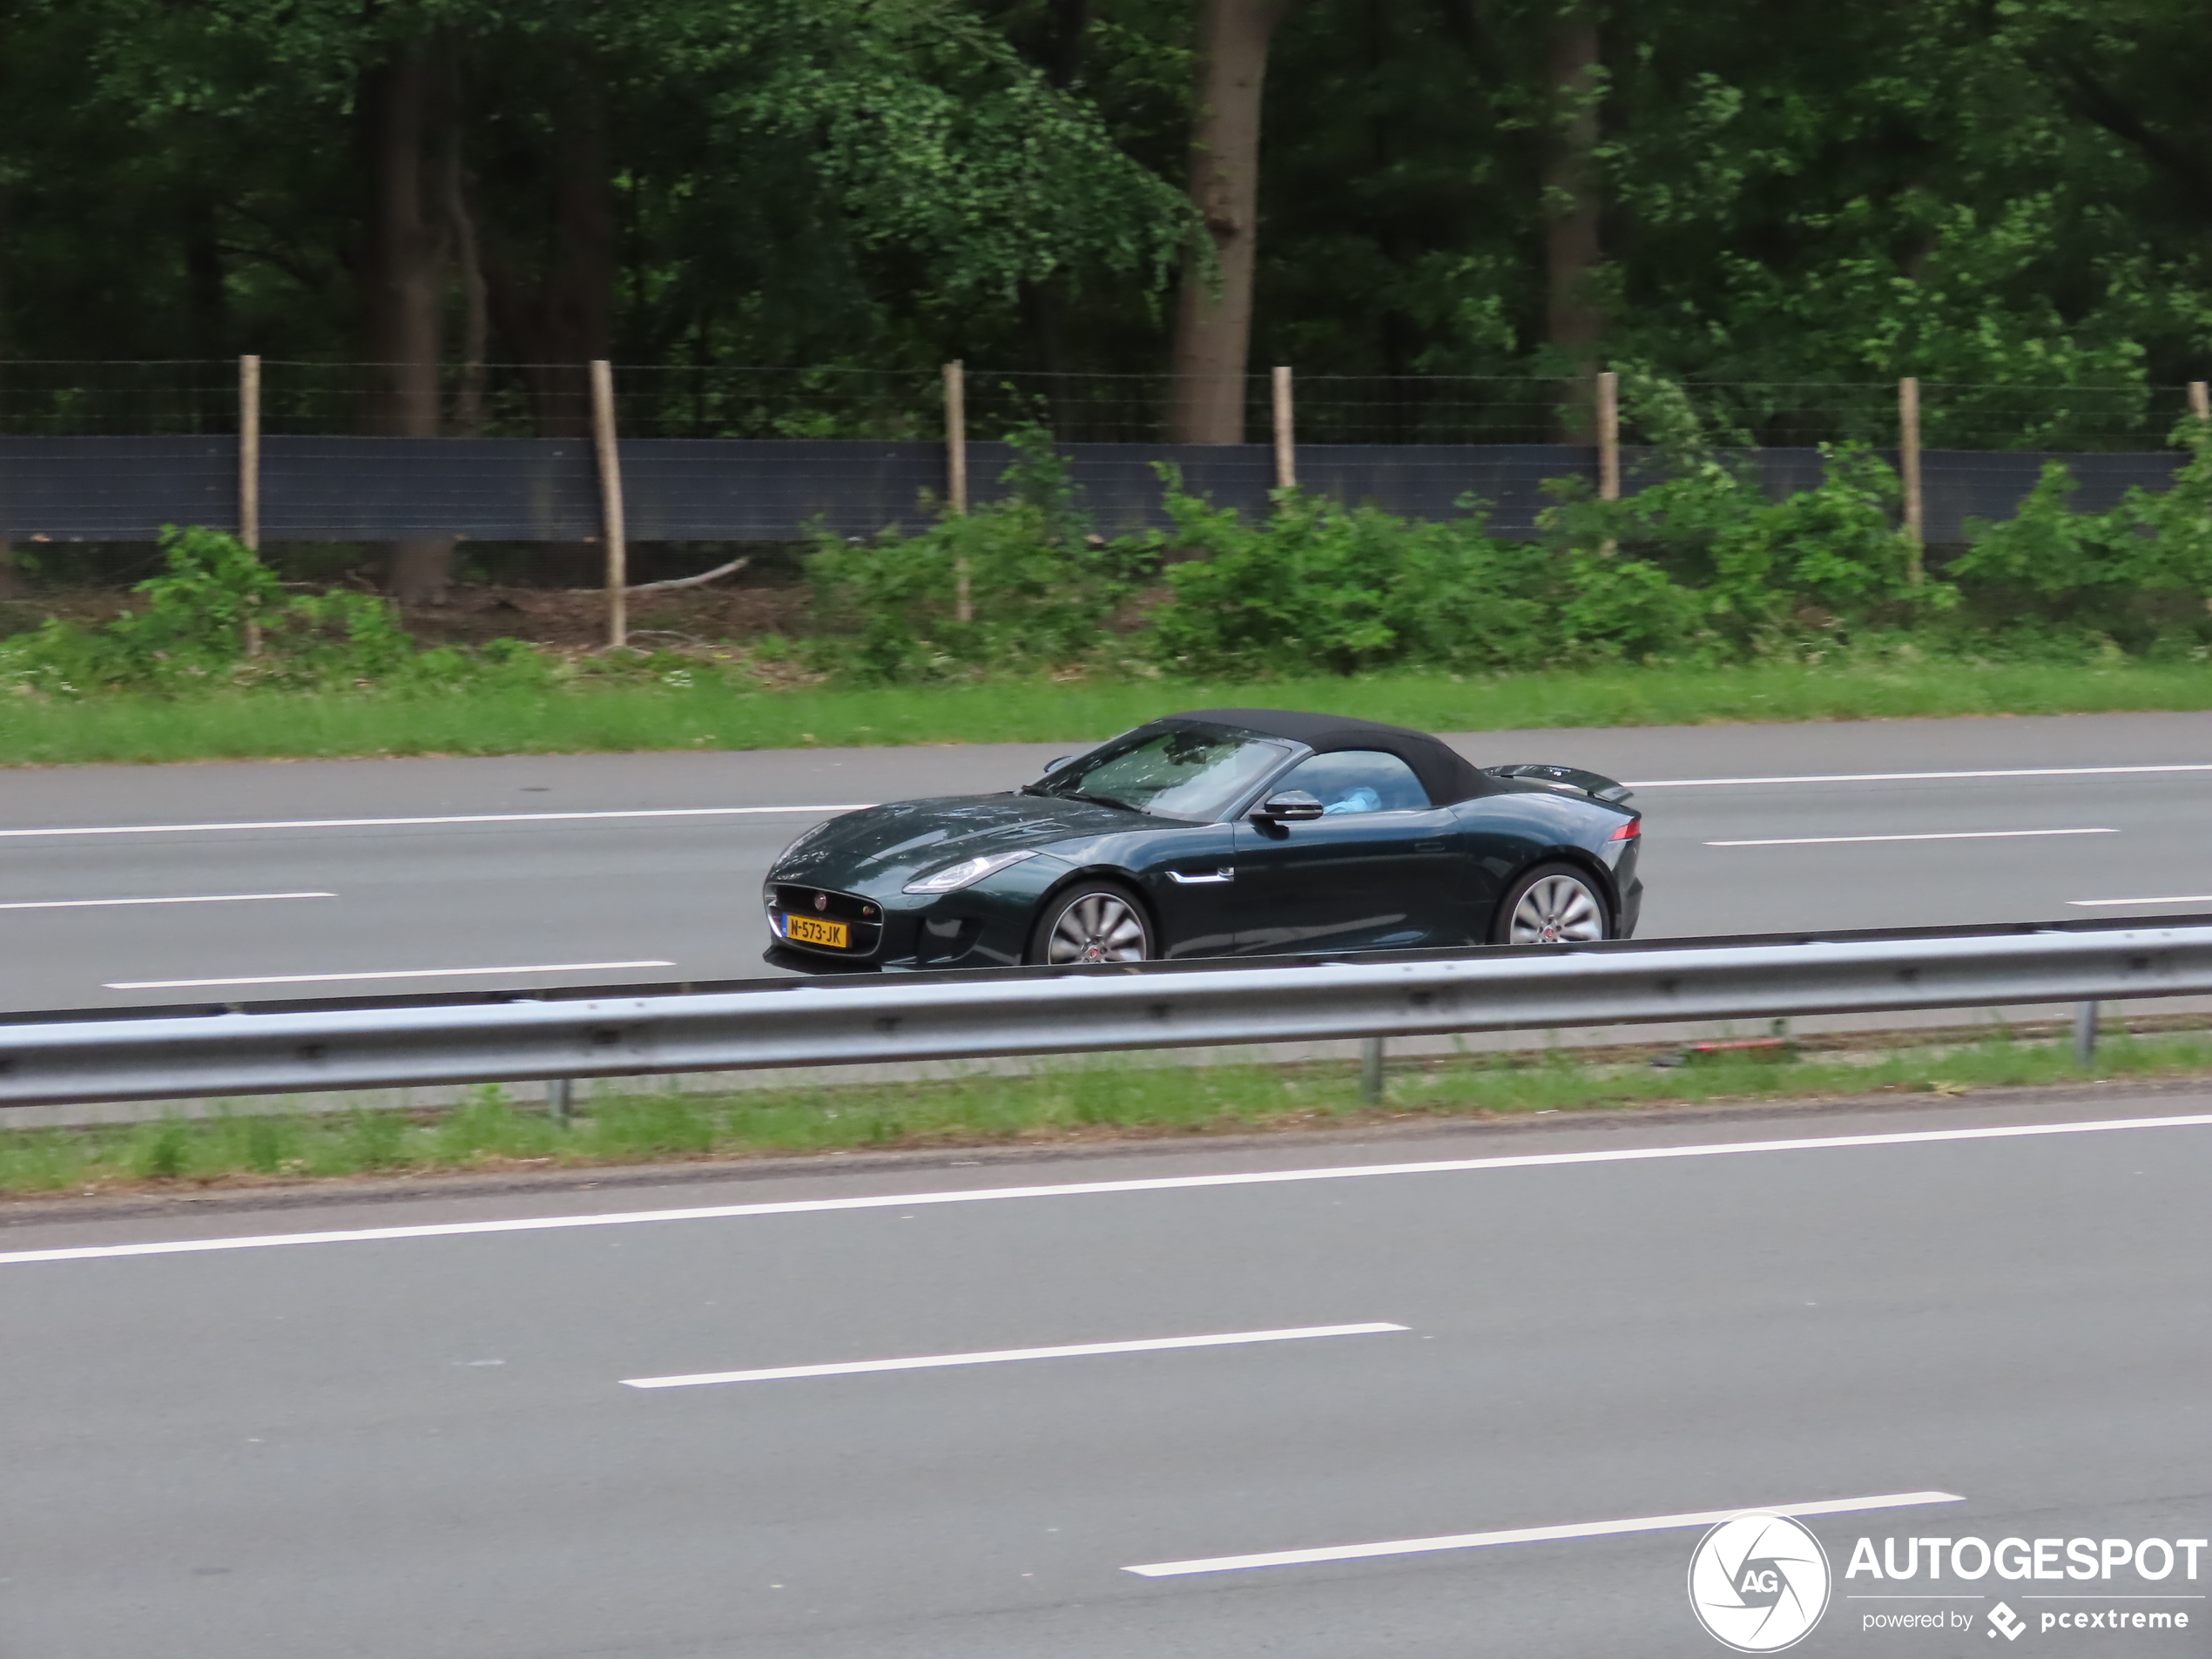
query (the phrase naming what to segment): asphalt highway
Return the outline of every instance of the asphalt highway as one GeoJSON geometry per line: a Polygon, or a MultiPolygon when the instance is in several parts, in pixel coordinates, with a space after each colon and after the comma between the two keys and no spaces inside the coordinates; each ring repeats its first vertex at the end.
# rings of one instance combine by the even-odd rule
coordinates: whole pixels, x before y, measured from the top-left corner
{"type": "Polygon", "coordinates": [[[762,1176],[685,1185],[27,1223],[0,1231],[0,1656],[15,1659],[1563,1659],[1723,1653],[1692,1622],[1683,1584],[1699,1517],[1750,1507],[1844,1506],[1808,1521],[1833,1564],[1834,1602],[1799,1654],[1989,1655],[1995,1600],[2034,1622],[2080,1592],[2192,1617],[2189,1634],[2030,1642],[2038,1652],[2201,1655],[2212,1554],[2159,1581],[1889,1583],[1844,1574],[1857,1537],[2203,1539],[2210,1521],[2212,1099],[2167,1096],[1456,1133],[943,1167],[762,1176]],[[1867,1633],[1870,1615],[1898,1607],[1957,1610],[1972,1626],[1952,1635],[1867,1633]],[[1441,1538],[1448,1546],[1378,1556],[1356,1547],[1441,1538]]]}
{"type": "MultiPolygon", "coordinates": [[[[885,799],[1014,787],[1070,745],[770,752],[74,768],[0,774],[0,1008],[17,1009],[518,984],[721,979],[763,974],[759,881],[779,848],[829,810],[885,799]]],[[[1453,739],[1478,762],[1555,759],[1636,782],[1647,815],[1645,938],[1831,927],[1926,925],[2211,908],[2212,716],[2125,716],[1473,734],[1453,739]]]]}

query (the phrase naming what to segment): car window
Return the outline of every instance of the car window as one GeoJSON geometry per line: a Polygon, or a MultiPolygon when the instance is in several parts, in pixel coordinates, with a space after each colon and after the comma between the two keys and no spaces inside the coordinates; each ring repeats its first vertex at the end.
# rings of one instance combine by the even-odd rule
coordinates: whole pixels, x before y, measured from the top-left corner
{"type": "Polygon", "coordinates": [[[1377,751],[1347,751],[1314,756],[1298,765],[1276,786],[1272,793],[1301,789],[1321,800],[1325,817],[1380,812],[1427,809],[1431,804],[1426,792],[1408,765],[1397,756],[1377,751]]]}
{"type": "Polygon", "coordinates": [[[1222,727],[1179,726],[1163,729],[1142,728],[1072,761],[1028,787],[1030,792],[1108,801],[1151,814],[1206,822],[1217,822],[1242,795],[1285,758],[1285,746],[1222,727]]]}

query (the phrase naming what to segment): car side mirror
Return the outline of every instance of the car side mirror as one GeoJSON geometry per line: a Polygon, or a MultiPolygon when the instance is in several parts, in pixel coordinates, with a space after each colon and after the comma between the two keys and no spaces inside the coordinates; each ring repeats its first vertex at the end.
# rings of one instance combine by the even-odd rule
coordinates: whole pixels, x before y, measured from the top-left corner
{"type": "Polygon", "coordinates": [[[1077,757],[1071,754],[1058,757],[1047,762],[1042,768],[1042,774],[1048,775],[1068,765],[1077,757]]]}
{"type": "Polygon", "coordinates": [[[1317,797],[1305,791],[1291,790],[1271,796],[1251,815],[1258,819],[1287,823],[1315,820],[1324,815],[1323,805],[1317,797]]]}

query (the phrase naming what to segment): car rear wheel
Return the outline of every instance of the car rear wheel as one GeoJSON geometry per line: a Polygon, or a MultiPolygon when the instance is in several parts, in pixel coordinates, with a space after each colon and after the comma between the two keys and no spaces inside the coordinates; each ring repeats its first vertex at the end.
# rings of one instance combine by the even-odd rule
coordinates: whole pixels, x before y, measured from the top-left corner
{"type": "Polygon", "coordinates": [[[1031,962],[1047,965],[1136,961],[1150,959],[1154,953],[1150,924],[1140,903],[1125,889],[1109,882],[1082,882],[1050,899],[1033,931],[1028,956],[1031,962]]]}
{"type": "Polygon", "coordinates": [[[1500,906],[1493,931],[1494,944],[1583,942],[1608,938],[1612,932],[1608,906],[1594,879],[1570,864],[1543,864],[1526,873],[1510,887],[1500,906]]]}

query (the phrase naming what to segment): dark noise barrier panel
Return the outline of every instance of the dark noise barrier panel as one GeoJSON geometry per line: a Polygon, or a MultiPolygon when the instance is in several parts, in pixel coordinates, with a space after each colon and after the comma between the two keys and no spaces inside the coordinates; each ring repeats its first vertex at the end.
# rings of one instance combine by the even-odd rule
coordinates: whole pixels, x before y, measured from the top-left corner
{"type": "MultiPolygon", "coordinates": [[[[583,440],[429,439],[279,435],[263,439],[261,530],[265,541],[359,541],[436,536],[505,542],[582,542],[598,534],[598,489],[590,445],[583,440]]],[[[620,444],[629,537],[638,542],[790,540],[819,530],[849,538],[927,524],[945,487],[944,448],[924,442],[640,439],[620,444]]],[[[238,525],[238,450],[233,437],[0,437],[0,536],[17,541],[152,541],[164,524],[238,525]]],[[[1315,445],[1297,450],[1299,485],[1351,504],[1369,503],[1403,517],[1457,518],[1471,498],[1499,536],[1533,538],[1549,480],[1595,481],[1595,450],[1569,445],[1315,445]]],[[[1104,535],[1167,528],[1161,469],[1173,468],[1187,491],[1250,515],[1265,511],[1274,472],[1270,447],[1069,443],[1062,449],[1083,503],[1104,535]]],[[[1923,455],[1927,540],[1959,543],[1966,519],[2009,517],[2048,459],[2065,461],[2079,484],[2074,506],[2092,512],[2114,505],[2129,488],[2165,489],[2182,461],[2176,453],[1927,452],[1923,455]]],[[[1777,498],[1818,482],[1822,457],[1812,448],[1747,451],[1767,494],[1777,498]]],[[[1002,495],[1013,453],[1001,443],[970,444],[971,496],[978,502],[1002,495]]],[[[1623,449],[1624,488],[1632,492],[1656,479],[1650,452],[1623,449]]]]}

